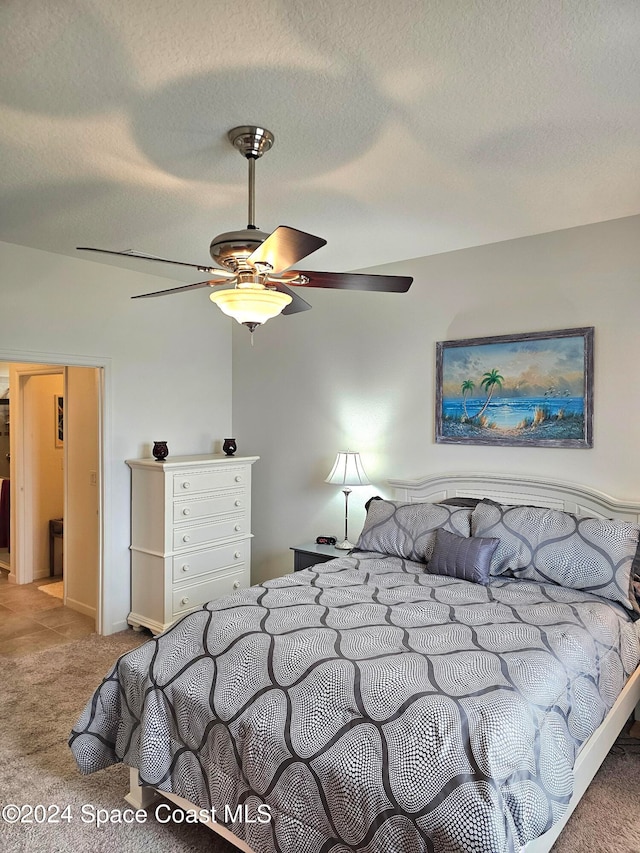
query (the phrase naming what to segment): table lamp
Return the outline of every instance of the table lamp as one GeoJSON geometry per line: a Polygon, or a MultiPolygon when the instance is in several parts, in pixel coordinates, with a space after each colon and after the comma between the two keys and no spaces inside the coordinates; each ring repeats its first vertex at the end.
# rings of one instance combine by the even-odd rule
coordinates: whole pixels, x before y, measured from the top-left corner
{"type": "Polygon", "coordinates": [[[348,499],[351,492],[351,486],[361,486],[371,484],[363,468],[359,452],[338,452],[335,462],[331,471],[325,482],[342,486],[345,497],[345,527],[344,540],[334,547],[343,550],[349,550],[355,547],[348,539],[348,499]]]}

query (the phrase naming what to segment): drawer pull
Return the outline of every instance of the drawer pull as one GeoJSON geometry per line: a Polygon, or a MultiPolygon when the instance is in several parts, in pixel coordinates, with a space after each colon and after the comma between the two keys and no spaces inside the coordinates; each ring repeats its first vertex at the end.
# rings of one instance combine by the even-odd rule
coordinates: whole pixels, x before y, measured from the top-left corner
{"type": "Polygon", "coordinates": [[[242,482],[243,478],[241,475],[237,475],[235,478],[235,482],[239,483],[242,482]]]}
{"type": "Polygon", "coordinates": [[[236,580],[233,584],[233,589],[237,589],[236,590],[240,588],[241,584],[239,580],[236,580]]]}
{"type": "Polygon", "coordinates": [[[241,532],[242,528],[243,527],[239,524],[236,524],[234,528],[235,531],[237,532],[241,532]]]}
{"type": "Polygon", "coordinates": [[[189,516],[191,512],[192,511],[188,508],[184,508],[181,513],[185,516],[189,516]]]}
{"type": "Polygon", "coordinates": [[[187,543],[190,541],[191,537],[190,535],[186,534],[184,536],[183,534],[182,541],[186,543],[187,543]]]}
{"type": "Polygon", "coordinates": [[[182,484],[183,489],[187,490],[190,489],[191,485],[190,481],[184,481],[182,484]]]}
{"type": "Polygon", "coordinates": [[[240,559],[241,557],[241,552],[237,551],[234,554],[234,559],[240,559]]]}
{"type": "Polygon", "coordinates": [[[188,572],[190,569],[190,565],[188,564],[183,564],[181,568],[182,572],[188,572]]]}
{"type": "Polygon", "coordinates": [[[235,502],[235,506],[238,507],[242,506],[242,500],[238,499],[235,502]]]}
{"type": "Polygon", "coordinates": [[[181,599],[181,605],[187,605],[189,602],[189,597],[186,596],[181,599]]]}

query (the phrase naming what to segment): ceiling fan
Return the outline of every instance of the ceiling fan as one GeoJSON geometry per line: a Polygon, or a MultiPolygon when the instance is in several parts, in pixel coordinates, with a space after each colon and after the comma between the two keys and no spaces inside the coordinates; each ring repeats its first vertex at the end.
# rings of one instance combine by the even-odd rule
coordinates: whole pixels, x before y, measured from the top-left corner
{"type": "Polygon", "coordinates": [[[224,312],[249,328],[252,334],[256,327],[282,312],[286,315],[308,310],[312,306],[293,291],[290,286],[394,292],[406,292],[413,281],[412,277],[306,271],[291,268],[296,264],[326,244],[326,240],[288,226],[279,226],[269,235],[255,226],[255,161],[272,148],[275,137],[268,129],[254,126],[240,126],[228,131],[229,142],[248,160],[248,224],[246,229],[222,233],[213,238],[210,247],[211,257],[217,266],[207,266],[166,259],[133,251],[116,251],[87,247],[76,247],[80,250],[190,267],[214,277],[195,283],[131,297],[135,299],[161,296],[205,287],[218,288],[209,297],[224,312]]]}

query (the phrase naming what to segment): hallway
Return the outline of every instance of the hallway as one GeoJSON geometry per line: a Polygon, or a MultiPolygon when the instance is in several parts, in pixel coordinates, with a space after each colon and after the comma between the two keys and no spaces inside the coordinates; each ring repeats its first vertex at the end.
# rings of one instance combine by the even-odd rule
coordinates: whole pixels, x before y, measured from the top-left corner
{"type": "Polygon", "coordinates": [[[87,636],[95,631],[93,618],[84,615],[63,605],[62,600],[52,596],[37,588],[46,584],[59,582],[61,578],[40,579],[30,584],[20,585],[9,583],[6,572],[2,571],[0,575],[0,657],[16,657],[47,649],[87,636]]]}

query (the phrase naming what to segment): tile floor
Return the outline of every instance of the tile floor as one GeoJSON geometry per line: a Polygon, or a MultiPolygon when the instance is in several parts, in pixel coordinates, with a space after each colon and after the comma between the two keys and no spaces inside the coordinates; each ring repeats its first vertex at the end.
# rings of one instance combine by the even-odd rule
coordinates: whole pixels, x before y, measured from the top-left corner
{"type": "Polygon", "coordinates": [[[40,579],[30,584],[20,585],[9,583],[6,572],[0,571],[0,657],[15,657],[43,650],[84,637],[94,632],[94,620],[63,605],[63,601],[39,590],[38,587],[50,582],[58,582],[61,578],[40,579]]]}

